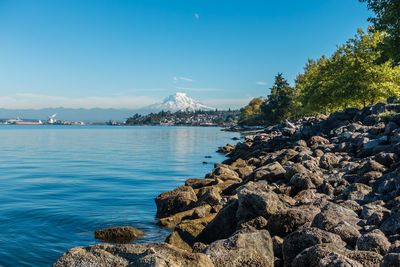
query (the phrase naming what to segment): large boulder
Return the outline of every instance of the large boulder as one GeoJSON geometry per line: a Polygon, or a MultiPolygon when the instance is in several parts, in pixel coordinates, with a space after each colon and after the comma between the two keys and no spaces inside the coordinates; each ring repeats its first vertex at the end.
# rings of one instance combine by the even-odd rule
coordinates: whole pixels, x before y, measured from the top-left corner
{"type": "Polygon", "coordinates": [[[175,229],[175,231],[179,233],[183,240],[191,246],[193,246],[198,235],[204,230],[208,223],[214,219],[216,215],[217,214],[211,214],[207,216],[206,217],[193,220],[185,220],[180,223],[175,229]]]}
{"type": "Polygon", "coordinates": [[[320,167],[324,168],[325,169],[331,169],[338,166],[339,162],[340,162],[340,158],[335,155],[336,154],[330,153],[325,153],[320,159],[320,167]]]}
{"type": "Polygon", "coordinates": [[[321,213],[317,214],[314,219],[312,223],[312,227],[317,227],[321,229],[329,231],[331,228],[344,221],[354,226],[358,224],[360,220],[355,212],[340,205],[333,203],[328,203],[321,211],[321,213]]]}
{"type": "Polygon", "coordinates": [[[318,244],[331,243],[343,247],[346,245],[341,239],[338,235],[324,231],[320,229],[313,227],[300,227],[298,230],[292,233],[285,237],[282,249],[283,253],[283,258],[286,266],[290,266],[294,258],[303,250],[318,244]]]}
{"type": "Polygon", "coordinates": [[[380,267],[396,267],[400,266],[400,253],[390,253],[383,257],[383,258],[380,264],[380,267]]]}
{"type": "Polygon", "coordinates": [[[387,220],[384,221],[380,228],[385,234],[398,234],[400,231],[400,211],[399,211],[390,216],[387,220]]]}
{"type": "Polygon", "coordinates": [[[312,147],[316,147],[320,145],[325,145],[331,143],[326,138],[319,136],[314,136],[310,138],[308,142],[308,145],[312,147]]]}
{"type": "Polygon", "coordinates": [[[227,165],[219,164],[213,170],[212,174],[212,178],[217,178],[223,181],[232,180],[240,182],[243,181],[239,178],[239,174],[227,165]]]}
{"type": "Polygon", "coordinates": [[[106,242],[117,243],[128,243],[146,234],[142,231],[138,229],[128,226],[122,226],[120,227],[114,227],[95,231],[95,238],[98,239],[102,240],[106,242]]]}
{"type": "Polygon", "coordinates": [[[329,253],[329,254],[319,261],[318,266],[321,267],[363,267],[363,265],[358,262],[348,258],[348,257],[339,254],[333,253],[329,253]]]}
{"type": "Polygon", "coordinates": [[[262,180],[266,180],[272,182],[274,182],[284,178],[285,170],[278,161],[273,163],[267,164],[268,165],[259,168],[254,171],[254,179],[255,181],[262,180]]]}
{"type": "Polygon", "coordinates": [[[374,252],[368,251],[357,251],[349,250],[341,246],[335,244],[329,243],[324,244],[319,244],[303,250],[302,252],[298,254],[292,262],[292,267],[315,266],[319,266],[320,260],[324,258],[331,253],[344,256],[352,260],[361,264],[361,266],[378,266],[382,258],[382,256],[374,252]]]}
{"type": "Polygon", "coordinates": [[[190,209],[192,204],[194,204],[198,200],[196,195],[192,187],[188,186],[181,186],[171,191],[165,192],[156,197],[155,201],[157,206],[157,212],[156,217],[159,218],[166,217],[174,214],[180,212],[190,209]]]}
{"type": "Polygon", "coordinates": [[[216,267],[223,267],[227,266],[234,267],[263,267],[274,266],[274,262],[273,243],[270,235],[267,230],[255,231],[249,230],[251,231],[242,230],[244,231],[239,231],[227,239],[219,240],[210,244],[204,252],[212,261],[216,267]]]}
{"type": "Polygon", "coordinates": [[[314,206],[310,205],[304,205],[295,207],[283,210],[271,216],[268,220],[267,228],[273,236],[278,235],[276,236],[284,237],[294,231],[299,227],[303,225],[308,222],[312,222],[314,216],[320,212],[320,209],[314,206]]]}
{"type": "Polygon", "coordinates": [[[294,258],[291,265],[292,267],[317,266],[318,266],[319,261],[329,254],[332,253],[344,255],[346,254],[346,250],[343,246],[338,246],[335,244],[329,243],[325,243],[327,244],[318,244],[311,247],[305,249],[294,258]]]}
{"type": "Polygon", "coordinates": [[[238,208],[238,199],[233,199],[227,203],[218,213],[214,219],[209,223],[201,233],[197,236],[196,241],[204,243],[209,244],[214,241],[219,239],[223,239],[228,237],[234,233],[237,225],[236,212],[238,208]]]}
{"type": "Polygon", "coordinates": [[[365,201],[368,195],[372,192],[372,188],[370,186],[360,183],[353,183],[346,187],[342,192],[340,196],[340,198],[342,198],[346,200],[365,201]]]}
{"type": "Polygon", "coordinates": [[[121,267],[126,266],[188,266],[201,266],[210,267],[214,266],[210,259],[206,255],[199,253],[191,253],[174,247],[165,243],[155,243],[151,244],[129,244],[121,245],[99,244],[94,246],[84,247],[76,247],[63,254],[53,265],[53,267],[90,267],[94,266],[99,267],[117,266],[121,267]]]}
{"type": "Polygon", "coordinates": [[[372,251],[378,253],[382,255],[386,255],[389,250],[391,244],[390,243],[386,237],[382,234],[374,233],[367,233],[367,234],[360,236],[357,241],[357,247],[359,250],[366,251],[372,251]]]}
{"type": "Polygon", "coordinates": [[[261,216],[267,218],[282,209],[284,209],[284,205],[279,198],[277,194],[270,189],[267,182],[263,181],[257,182],[250,182],[240,188],[238,194],[238,209],[236,215],[238,221],[245,221],[261,216]]]}
{"type": "Polygon", "coordinates": [[[193,219],[202,218],[208,215],[210,212],[212,208],[210,205],[206,204],[206,205],[199,206],[187,211],[180,212],[168,217],[161,218],[156,224],[161,227],[165,229],[172,230],[183,220],[186,219],[193,219]]]}
{"type": "Polygon", "coordinates": [[[358,237],[362,234],[358,233],[360,228],[357,223],[361,222],[356,213],[352,210],[346,208],[337,204],[329,203],[322,209],[320,213],[315,216],[311,225],[320,229],[334,233],[340,236],[345,242],[354,247],[358,237]]]}

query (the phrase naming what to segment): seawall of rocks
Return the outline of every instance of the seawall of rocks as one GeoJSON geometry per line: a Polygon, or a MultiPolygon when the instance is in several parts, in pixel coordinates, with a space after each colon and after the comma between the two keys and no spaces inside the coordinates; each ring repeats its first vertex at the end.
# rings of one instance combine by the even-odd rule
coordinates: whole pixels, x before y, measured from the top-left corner
{"type": "Polygon", "coordinates": [[[269,127],[261,133],[247,136],[244,142],[224,147],[220,151],[227,153],[228,159],[221,164],[216,164],[213,170],[203,179],[188,179],[184,185],[171,191],[162,193],[156,198],[158,226],[173,230],[164,243],[111,245],[107,244],[71,249],[56,261],[55,266],[242,266],[400,266],[400,104],[378,104],[361,110],[351,108],[328,116],[320,115],[269,127]]]}

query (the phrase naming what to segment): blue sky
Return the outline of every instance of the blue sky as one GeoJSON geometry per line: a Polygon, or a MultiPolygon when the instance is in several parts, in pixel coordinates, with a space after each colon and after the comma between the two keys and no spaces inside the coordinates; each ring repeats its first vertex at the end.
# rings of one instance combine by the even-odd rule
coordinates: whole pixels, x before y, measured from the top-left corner
{"type": "Polygon", "coordinates": [[[335,48],[353,36],[359,27],[366,29],[368,24],[367,19],[371,14],[358,0],[293,0],[279,1],[271,0],[255,1],[163,0],[124,1],[56,0],[0,0],[0,107],[13,108],[74,107],[136,108],[153,103],[175,92],[184,92],[206,104],[220,108],[237,108],[244,105],[253,97],[266,95],[277,72],[282,72],[292,84],[296,75],[301,72],[308,58],[317,58],[324,54],[331,54],[335,48]]]}

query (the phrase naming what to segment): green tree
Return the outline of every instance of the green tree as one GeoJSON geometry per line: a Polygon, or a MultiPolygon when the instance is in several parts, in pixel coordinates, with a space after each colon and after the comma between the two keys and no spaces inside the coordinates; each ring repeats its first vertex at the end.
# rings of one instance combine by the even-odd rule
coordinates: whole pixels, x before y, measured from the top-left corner
{"type": "Polygon", "coordinates": [[[384,39],[384,41],[379,47],[383,52],[380,58],[381,62],[385,62],[389,59],[393,59],[393,64],[398,65],[400,64],[400,0],[358,0],[361,2],[367,2],[367,7],[374,12],[376,16],[368,19],[369,21],[373,23],[375,31],[383,31],[387,33],[384,39]]]}
{"type": "Polygon", "coordinates": [[[286,119],[291,118],[294,112],[294,100],[296,96],[296,92],[295,88],[291,87],[285,78],[284,78],[282,73],[278,73],[275,77],[275,81],[270,94],[262,105],[261,110],[264,122],[268,124],[279,123],[286,119]]]}
{"type": "Polygon", "coordinates": [[[239,124],[244,125],[258,125],[262,124],[261,117],[261,112],[260,107],[264,102],[263,100],[260,96],[259,98],[255,98],[251,100],[249,104],[242,109],[240,115],[239,124]]]}
{"type": "Polygon", "coordinates": [[[338,48],[330,58],[322,57],[316,61],[310,59],[306,66],[304,74],[301,79],[296,82],[296,86],[300,92],[299,100],[302,104],[302,112],[305,114],[311,114],[323,112],[333,112],[350,106],[359,107],[385,100],[388,96],[398,96],[400,91],[400,67],[394,67],[391,60],[381,64],[376,64],[377,59],[380,57],[381,53],[377,48],[384,40],[385,34],[378,32],[367,34],[359,29],[357,35],[338,48]]]}

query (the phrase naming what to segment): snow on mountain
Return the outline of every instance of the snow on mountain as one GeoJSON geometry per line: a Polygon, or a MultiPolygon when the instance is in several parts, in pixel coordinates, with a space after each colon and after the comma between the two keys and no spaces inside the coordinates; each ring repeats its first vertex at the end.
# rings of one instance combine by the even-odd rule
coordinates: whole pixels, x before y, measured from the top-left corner
{"type": "Polygon", "coordinates": [[[173,95],[171,95],[167,97],[160,103],[156,103],[147,107],[143,108],[144,109],[148,110],[161,111],[161,110],[168,111],[180,111],[178,110],[184,111],[188,110],[192,111],[199,110],[215,110],[215,108],[204,105],[196,101],[190,97],[185,93],[182,93],[178,92],[173,95]]]}

